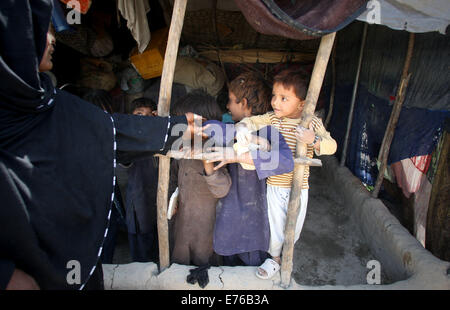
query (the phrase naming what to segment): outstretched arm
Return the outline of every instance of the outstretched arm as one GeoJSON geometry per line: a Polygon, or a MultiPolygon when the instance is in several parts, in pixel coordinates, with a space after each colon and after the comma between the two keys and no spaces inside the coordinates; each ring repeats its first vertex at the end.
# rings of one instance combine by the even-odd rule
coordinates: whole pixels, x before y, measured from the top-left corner
{"type": "Polygon", "coordinates": [[[113,117],[116,130],[117,156],[119,163],[129,163],[136,160],[152,156],[156,153],[160,153],[164,154],[171,149],[172,144],[179,139],[190,139],[195,135],[200,135],[204,136],[201,125],[202,117],[191,113],[181,116],[159,117],[151,117],[121,114],[115,113],[113,117]]]}

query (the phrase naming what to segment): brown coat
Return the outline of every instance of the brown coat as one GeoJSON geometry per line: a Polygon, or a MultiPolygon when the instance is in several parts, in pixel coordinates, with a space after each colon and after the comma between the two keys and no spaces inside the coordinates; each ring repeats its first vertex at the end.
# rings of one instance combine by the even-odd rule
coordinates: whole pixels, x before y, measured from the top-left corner
{"type": "Polygon", "coordinates": [[[171,165],[170,194],[174,191],[177,185],[179,187],[178,208],[177,212],[174,216],[172,231],[173,239],[172,237],[173,246],[171,262],[186,265],[195,265],[199,266],[212,262],[213,252],[213,237],[216,212],[216,205],[219,199],[227,195],[231,185],[231,179],[226,168],[222,168],[209,176],[205,174],[202,161],[198,160],[174,160],[171,165]]]}

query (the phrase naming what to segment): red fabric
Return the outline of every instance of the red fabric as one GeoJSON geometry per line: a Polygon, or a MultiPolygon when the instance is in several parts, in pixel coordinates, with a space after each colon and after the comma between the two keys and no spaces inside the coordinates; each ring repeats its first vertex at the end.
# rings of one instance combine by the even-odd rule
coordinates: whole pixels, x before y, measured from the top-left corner
{"type": "Polygon", "coordinates": [[[416,168],[423,173],[426,174],[430,165],[431,161],[431,155],[426,155],[422,156],[416,156],[411,158],[411,160],[416,168]]]}
{"type": "Polygon", "coordinates": [[[426,155],[422,156],[418,156],[411,158],[401,160],[392,164],[391,168],[395,176],[396,181],[398,185],[402,190],[405,197],[409,198],[412,193],[416,193],[420,188],[422,181],[422,179],[426,177],[426,173],[430,164],[431,160],[431,155],[426,155]]]}

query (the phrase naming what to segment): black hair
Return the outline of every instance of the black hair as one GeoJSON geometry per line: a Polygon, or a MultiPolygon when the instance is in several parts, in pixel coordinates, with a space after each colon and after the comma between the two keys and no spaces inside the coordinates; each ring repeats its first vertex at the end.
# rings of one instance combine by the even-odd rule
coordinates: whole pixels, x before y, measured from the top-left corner
{"type": "Polygon", "coordinates": [[[88,90],[83,94],[82,99],[91,103],[97,106],[103,110],[109,113],[113,113],[112,104],[112,97],[108,91],[101,89],[91,89],[89,90],[88,90]]]}
{"type": "Polygon", "coordinates": [[[183,115],[190,112],[200,115],[208,120],[222,120],[222,112],[219,106],[214,97],[205,92],[204,90],[197,89],[181,97],[178,101],[177,100],[171,109],[171,114],[178,115],[183,115]]]}
{"type": "Polygon", "coordinates": [[[273,84],[278,83],[283,84],[283,87],[288,89],[292,87],[297,98],[301,100],[305,100],[307,95],[308,87],[308,77],[304,70],[301,70],[297,68],[288,68],[278,73],[274,78],[273,84]]]}
{"type": "Polygon", "coordinates": [[[131,106],[131,111],[133,111],[138,108],[144,107],[148,107],[149,108],[153,111],[156,111],[157,109],[157,104],[151,99],[143,97],[139,98],[138,98],[132,101],[131,106]]]}

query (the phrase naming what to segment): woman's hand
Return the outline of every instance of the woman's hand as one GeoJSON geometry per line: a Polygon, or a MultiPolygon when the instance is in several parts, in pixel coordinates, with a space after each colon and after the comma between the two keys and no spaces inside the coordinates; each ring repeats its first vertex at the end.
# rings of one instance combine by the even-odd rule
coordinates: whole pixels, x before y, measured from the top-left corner
{"type": "Polygon", "coordinates": [[[209,127],[209,125],[203,126],[202,125],[203,121],[206,121],[206,119],[199,115],[195,114],[191,112],[189,112],[185,114],[187,121],[187,130],[184,132],[183,137],[184,140],[191,140],[196,136],[200,136],[203,138],[208,138],[208,135],[202,131],[209,127]]]}
{"type": "Polygon", "coordinates": [[[219,162],[219,164],[213,168],[215,169],[213,170],[217,170],[229,163],[233,163],[237,162],[238,158],[238,156],[234,149],[230,147],[212,147],[207,149],[207,153],[204,153],[205,162],[210,163],[219,162]]]}

